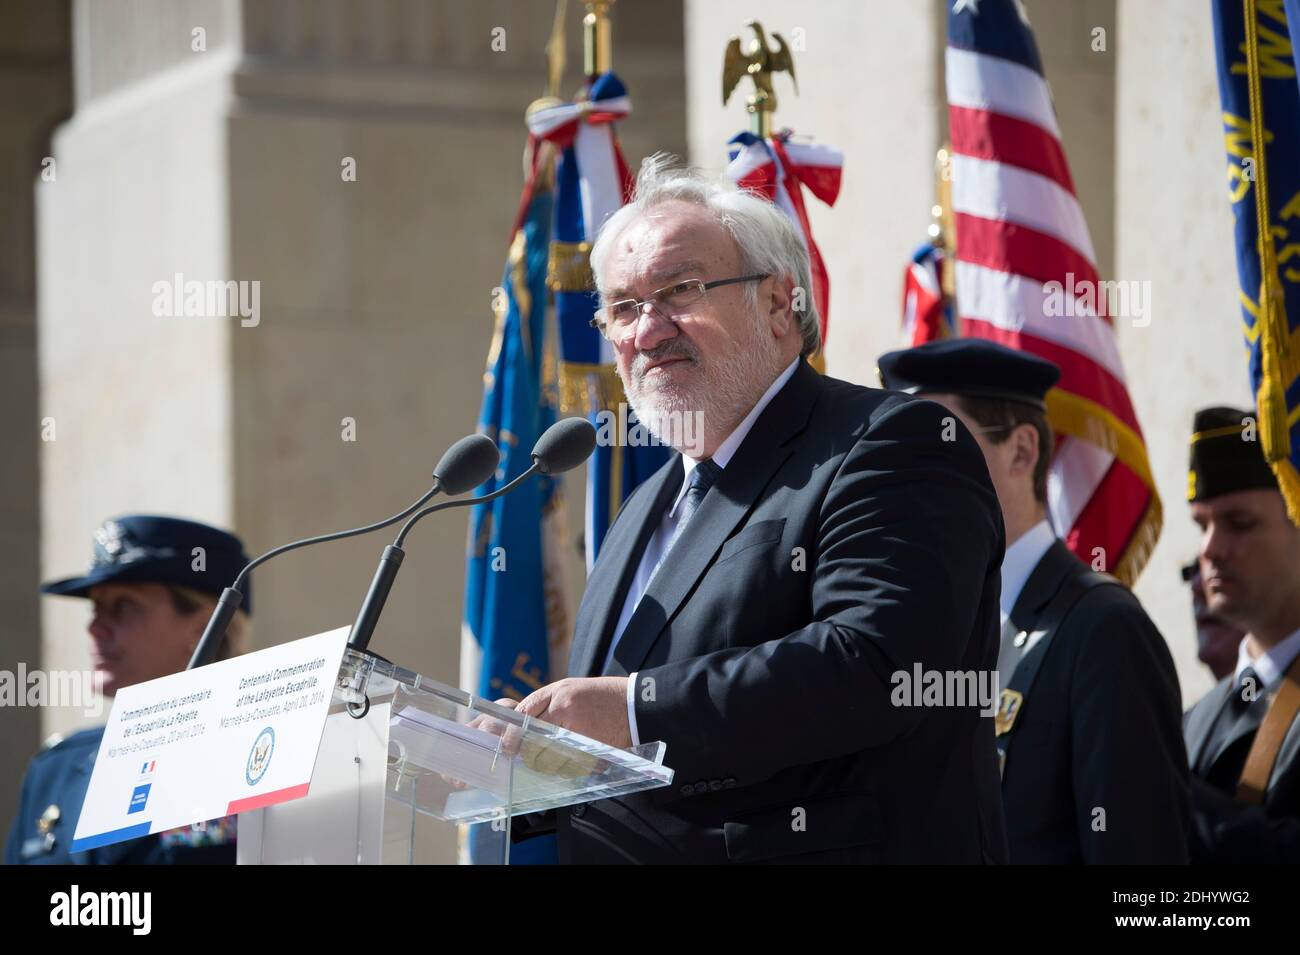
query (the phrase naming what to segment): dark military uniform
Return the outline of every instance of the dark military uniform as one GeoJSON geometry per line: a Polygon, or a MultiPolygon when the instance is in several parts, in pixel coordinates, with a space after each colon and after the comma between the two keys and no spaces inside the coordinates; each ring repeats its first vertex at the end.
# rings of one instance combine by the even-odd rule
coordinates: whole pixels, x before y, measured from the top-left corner
{"type": "MultiPolygon", "coordinates": [[[[32,760],[22,782],[19,811],[12,823],[4,851],[4,864],[235,864],[235,816],[159,833],[82,852],[70,850],[103,732],[102,727],[84,730],[63,739],[51,739],[32,760]]],[[[87,598],[92,587],[108,583],[156,583],[186,586],[207,593],[218,594],[249,560],[237,536],[197,522],[167,517],[132,515],[105,522],[96,532],[91,568],[83,575],[44,584],[43,593],[87,598]]],[[[244,608],[252,612],[246,584],[244,608]]]]}
{"type": "MultiPolygon", "coordinates": [[[[1287,680],[1296,684],[1300,669],[1293,658],[1274,663],[1279,671],[1267,682],[1260,681],[1249,664],[1224,678],[1186,713],[1183,729],[1192,772],[1192,861],[1219,863],[1300,863],[1300,718],[1292,717],[1285,729],[1265,786],[1253,801],[1238,792],[1247,760],[1259,730],[1287,680]]],[[[1242,440],[1243,425],[1254,413],[1225,406],[1199,410],[1195,417],[1191,442],[1188,490],[1189,501],[1207,500],[1219,495],[1249,489],[1278,490],[1277,480],[1255,441],[1242,440]]]]}
{"type": "MultiPolygon", "coordinates": [[[[1002,691],[996,726],[1006,827],[1012,863],[1186,863],[1189,783],[1180,725],[1181,698],[1175,667],[1166,643],[1132,593],[1114,578],[1094,572],[1058,540],[1052,540],[1024,580],[1003,629],[999,668],[1002,691]]],[[[954,394],[968,399],[1018,402],[1045,412],[1045,395],[1059,378],[1059,368],[1046,360],[973,337],[941,341],[883,355],[878,363],[884,386],[919,394],[954,394]]]]}
{"type": "Polygon", "coordinates": [[[1016,601],[1005,635],[1011,647],[1010,668],[1002,667],[1004,707],[999,719],[999,749],[1004,759],[1003,802],[1013,863],[1182,863],[1187,861],[1188,775],[1180,727],[1181,698],[1175,667],[1166,643],[1133,594],[1115,579],[1093,572],[1057,540],[1038,562],[1016,601]],[[1017,652],[1036,629],[1044,632],[1026,652],[1017,652]]]}
{"type": "Polygon", "coordinates": [[[87,790],[103,730],[95,727],[49,743],[31,762],[23,782],[19,810],[11,828],[4,850],[4,864],[235,864],[234,817],[118,843],[83,852],[70,852],[77,821],[87,790]]]}
{"type": "Polygon", "coordinates": [[[1252,703],[1239,694],[1235,676],[1229,675],[1188,711],[1183,725],[1193,773],[1192,800],[1194,815],[1191,850],[1193,862],[1248,863],[1300,863],[1300,718],[1291,722],[1272,770],[1262,804],[1250,805],[1233,798],[1258,728],[1274,699],[1284,674],[1263,689],[1252,703]]]}

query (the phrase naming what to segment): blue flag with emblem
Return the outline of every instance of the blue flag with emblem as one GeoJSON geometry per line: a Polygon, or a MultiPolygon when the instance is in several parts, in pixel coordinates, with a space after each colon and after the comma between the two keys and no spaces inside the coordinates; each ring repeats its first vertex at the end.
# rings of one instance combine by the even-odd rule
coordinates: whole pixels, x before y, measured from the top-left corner
{"type": "MultiPolygon", "coordinates": [[[[518,700],[563,674],[562,648],[568,638],[568,623],[557,553],[561,536],[561,487],[556,479],[540,474],[510,494],[473,508],[469,527],[464,622],[481,658],[475,694],[490,699],[508,697],[518,700]]],[[[549,185],[530,183],[499,288],[494,291],[496,324],[485,373],[485,387],[478,429],[495,440],[503,456],[497,474],[475,494],[491,493],[528,469],[535,440],[556,420],[552,361],[546,331],[548,292],[546,282],[553,201],[549,185]]],[[[553,835],[523,841],[511,849],[511,863],[543,864],[556,862],[553,835]]],[[[476,827],[471,847],[485,835],[486,824],[476,827]]]]}
{"type": "Polygon", "coordinates": [[[1213,13],[1229,194],[1235,218],[1235,241],[1242,320],[1263,450],[1277,476],[1293,522],[1300,523],[1300,332],[1300,141],[1300,93],[1294,52],[1300,37],[1300,0],[1214,0],[1213,13]]]}
{"type": "Polygon", "coordinates": [[[609,524],[628,495],[667,461],[672,451],[663,445],[628,442],[626,423],[635,432],[635,416],[628,412],[609,343],[590,324],[599,303],[589,262],[590,249],[605,219],[631,198],[632,180],[614,132],[614,123],[630,113],[630,102],[622,82],[613,72],[605,72],[589,80],[575,101],[532,112],[528,124],[534,136],[559,148],[549,285],[554,293],[559,351],[558,376],[562,411],[588,416],[596,426],[600,440],[589,464],[585,536],[588,568],[593,565],[609,524]]]}

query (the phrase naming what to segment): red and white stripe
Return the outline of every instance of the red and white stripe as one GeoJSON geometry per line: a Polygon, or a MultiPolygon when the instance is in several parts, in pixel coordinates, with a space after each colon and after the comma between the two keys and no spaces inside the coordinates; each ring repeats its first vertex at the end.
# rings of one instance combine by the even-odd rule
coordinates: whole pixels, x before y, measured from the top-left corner
{"type": "Polygon", "coordinates": [[[580,173],[580,193],[585,239],[593,243],[604,220],[628,202],[631,178],[615,134],[614,123],[630,114],[631,104],[627,95],[593,101],[581,100],[542,109],[530,114],[527,121],[530,133],[538,139],[552,142],[562,150],[572,145],[580,173]]]}
{"type": "MultiPolygon", "coordinates": [[[[1058,388],[1095,403],[1141,438],[1111,320],[1099,288],[1095,253],[1060,141],[1059,129],[1047,83],[1036,70],[993,55],[951,47],[946,51],[946,78],[952,146],[952,201],[956,232],[956,300],[963,334],[989,338],[1052,360],[1063,369],[1058,388]],[[1049,282],[1062,283],[1070,309],[1064,317],[1048,308],[1049,282]],[[1067,294],[1073,286],[1092,288],[1092,303],[1067,294]]],[[[1058,428],[1058,445],[1049,482],[1049,507],[1054,525],[1078,555],[1091,562],[1094,548],[1105,547],[1108,569],[1113,569],[1143,520],[1154,491],[1102,442],[1079,435],[1063,435],[1058,428]]]]}

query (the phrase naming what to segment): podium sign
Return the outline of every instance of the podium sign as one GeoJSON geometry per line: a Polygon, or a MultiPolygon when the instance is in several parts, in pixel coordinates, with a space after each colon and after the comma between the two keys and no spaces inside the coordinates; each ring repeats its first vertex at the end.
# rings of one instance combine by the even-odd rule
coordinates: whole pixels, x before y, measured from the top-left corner
{"type": "Polygon", "coordinates": [[[308,798],[240,815],[237,852],[240,863],[391,863],[471,861],[478,863],[508,863],[512,817],[669,785],[674,773],[662,764],[665,745],[651,742],[633,750],[621,750],[473,696],[372,655],[348,650],[340,668],[308,798]]]}
{"type": "Polygon", "coordinates": [[[348,633],[347,627],[122,689],[117,693],[103,736],[71,848],[75,852],[300,798],[307,794],[348,633]]]}

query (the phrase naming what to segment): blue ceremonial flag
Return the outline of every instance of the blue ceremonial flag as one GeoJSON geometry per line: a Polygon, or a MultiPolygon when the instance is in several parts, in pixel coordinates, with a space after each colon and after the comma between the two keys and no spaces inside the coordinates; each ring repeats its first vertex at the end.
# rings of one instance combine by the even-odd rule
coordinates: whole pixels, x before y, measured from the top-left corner
{"type": "Polygon", "coordinates": [[[600,441],[588,466],[585,539],[588,569],[593,565],[602,539],[622,503],[633,490],[667,461],[672,451],[662,445],[630,445],[623,440],[622,428],[612,429],[602,424],[636,418],[619,407],[625,400],[610,345],[590,323],[598,306],[589,260],[590,249],[605,219],[631,198],[632,180],[614,132],[614,123],[629,114],[631,107],[625,88],[614,72],[606,72],[589,80],[575,101],[529,113],[531,133],[561,150],[556,172],[556,193],[549,284],[554,293],[559,354],[558,373],[562,411],[589,416],[602,436],[615,430],[614,441],[600,441]]]}
{"type": "MultiPolygon", "coordinates": [[[[471,510],[463,621],[481,656],[475,694],[493,700],[506,696],[518,700],[563,674],[565,659],[553,659],[553,652],[568,644],[568,622],[557,552],[561,530],[561,487],[556,479],[541,474],[509,494],[471,510]]],[[[478,429],[497,441],[503,458],[495,477],[475,492],[488,494],[528,470],[535,441],[555,420],[553,365],[546,332],[548,293],[546,282],[553,202],[549,186],[530,184],[495,301],[496,325],[485,374],[485,387],[478,429]]],[[[555,863],[555,837],[545,836],[523,841],[511,849],[512,863],[555,863]]],[[[476,827],[473,842],[486,837],[486,824],[476,827]]]]}
{"type": "Polygon", "coordinates": [[[1292,520],[1300,524],[1300,367],[1300,144],[1300,85],[1297,80],[1294,50],[1300,35],[1300,0],[1214,0],[1213,13],[1229,192],[1235,219],[1235,242],[1244,335],[1249,354],[1249,375],[1255,395],[1262,447],[1279,480],[1292,520]]]}

